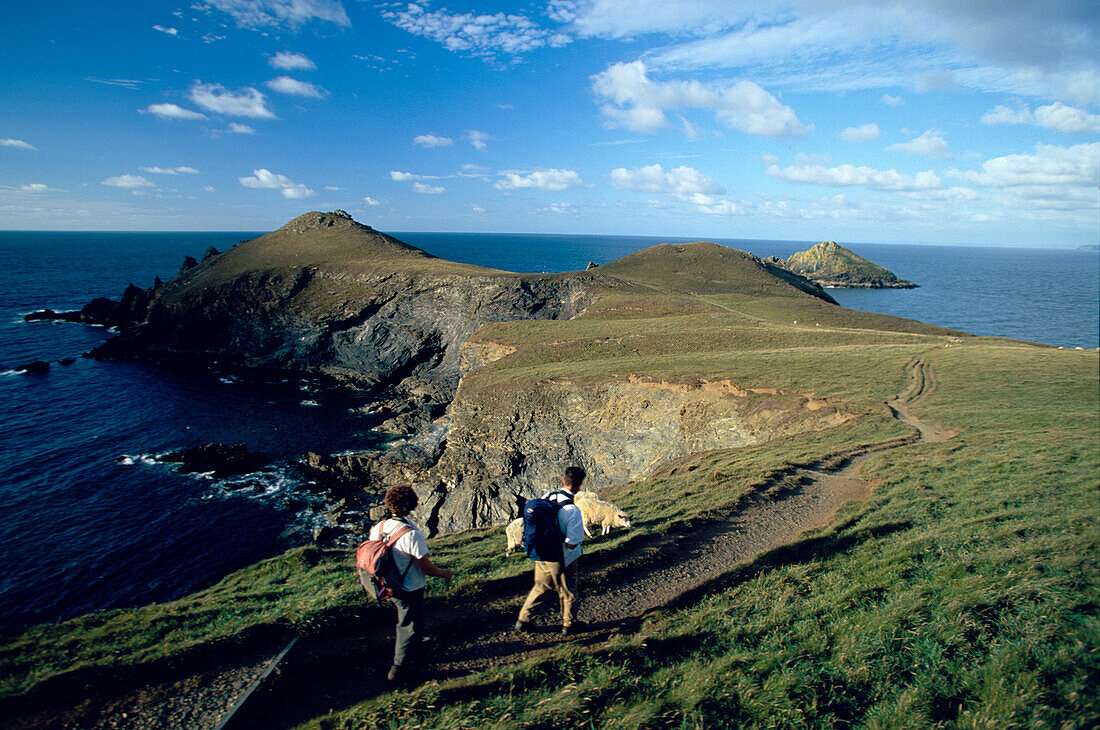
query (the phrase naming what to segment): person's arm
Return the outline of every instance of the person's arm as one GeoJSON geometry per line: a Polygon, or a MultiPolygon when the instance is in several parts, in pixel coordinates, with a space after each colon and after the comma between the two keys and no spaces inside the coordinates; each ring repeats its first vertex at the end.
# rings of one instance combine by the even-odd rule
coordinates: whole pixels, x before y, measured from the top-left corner
{"type": "Polygon", "coordinates": [[[429,556],[426,555],[415,560],[416,564],[422,569],[425,574],[429,576],[441,578],[447,581],[451,580],[453,576],[453,571],[446,569],[439,568],[433,564],[429,556]]]}

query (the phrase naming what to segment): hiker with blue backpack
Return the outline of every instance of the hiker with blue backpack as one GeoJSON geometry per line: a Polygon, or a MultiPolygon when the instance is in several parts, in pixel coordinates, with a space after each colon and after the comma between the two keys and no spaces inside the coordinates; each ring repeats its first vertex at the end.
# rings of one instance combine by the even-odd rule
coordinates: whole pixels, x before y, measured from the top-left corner
{"type": "Polygon", "coordinates": [[[425,626],[424,595],[427,576],[442,578],[449,583],[453,575],[453,571],[436,567],[429,558],[427,543],[422,533],[407,517],[418,505],[418,496],[410,485],[396,485],[387,490],[383,501],[391,516],[372,527],[368,540],[357,549],[357,565],[360,580],[368,594],[380,601],[392,605],[396,610],[396,631],[394,656],[386,679],[392,683],[406,685],[415,684],[421,670],[419,653],[425,626]]]}
{"type": "Polygon", "coordinates": [[[583,519],[580,510],[573,502],[574,494],[579,491],[586,474],[581,467],[572,466],[566,469],[562,479],[563,489],[547,492],[538,499],[528,500],[524,507],[524,546],[530,559],[535,560],[534,583],[520,611],[514,630],[523,633],[529,631],[532,612],[553,592],[557,593],[561,611],[561,632],[564,637],[574,632],[580,627],[576,619],[578,576],[578,560],[584,535],[583,519]]]}

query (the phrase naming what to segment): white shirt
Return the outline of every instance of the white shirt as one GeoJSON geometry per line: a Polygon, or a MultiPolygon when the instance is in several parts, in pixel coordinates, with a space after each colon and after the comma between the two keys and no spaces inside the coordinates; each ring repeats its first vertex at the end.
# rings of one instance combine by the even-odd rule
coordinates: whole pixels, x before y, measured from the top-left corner
{"type": "Polygon", "coordinates": [[[369,539],[379,540],[390,537],[403,526],[407,525],[413,528],[400,537],[393,546],[392,552],[398,572],[405,574],[402,590],[411,592],[423,588],[426,584],[426,575],[415,561],[429,554],[425,538],[416,526],[409,521],[387,519],[373,526],[369,539]]]}
{"type": "Polygon", "coordinates": [[[554,492],[548,492],[541,497],[557,504],[563,504],[558,513],[558,524],[564,536],[564,542],[576,546],[571,549],[563,544],[564,565],[568,566],[582,554],[581,544],[584,537],[583,517],[578,507],[571,502],[567,502],[565,497],[554,492]]]}

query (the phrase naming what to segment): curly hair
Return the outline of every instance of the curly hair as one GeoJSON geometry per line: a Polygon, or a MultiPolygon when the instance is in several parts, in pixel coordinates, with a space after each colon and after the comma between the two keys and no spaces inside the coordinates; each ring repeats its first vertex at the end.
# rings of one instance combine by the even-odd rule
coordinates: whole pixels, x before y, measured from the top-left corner
{"type": "Polygon", "coordinates": [[[386,493],[384,499],[384,503],[394,517],[404,517],[413,511],[418,505],[419,499],[414,489],[409,484],[401,484],[389,488],[386,493]]]}

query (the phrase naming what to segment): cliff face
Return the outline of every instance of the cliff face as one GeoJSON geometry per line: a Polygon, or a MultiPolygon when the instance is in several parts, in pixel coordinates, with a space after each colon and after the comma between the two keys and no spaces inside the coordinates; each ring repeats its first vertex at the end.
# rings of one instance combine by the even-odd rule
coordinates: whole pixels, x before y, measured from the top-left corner
{"type": "Polygon", "coordinates": [[[608,383],[578,383],[563,379],[539,383],[523,389],[504,387],[469,394],[461,387],[449,411],[450,425],[446,449],[441,460],[421,482],[434,486],[421,505],[420,516],[433,534],[505,522],[519,514],[521,502],[559,484],[563,465],[581,465],[589,474],[591,483],[605,486],[645,477],[665,461],[697,451],[746,446],[782,436],[841,425],[853,417],[839,404],[829,403],[806,393],[784,393],[771,389],[743,389],[728,380],[682,384],[623,377],[608,383]]]}
{"type": "Polygon", "coordinates": [[[819,243],[807,251],[795,253],[781,264],[788,270],[805,277],[823,286],[836,287],[881,288],[913,288],[919,285],[901,279],[888,270],[831,241],[819,243]]]}
{"type": "Polygon", "coordinates": [[[96,354],[108,357],[190,357],[229,364],[322,373],[360,385],[392,390],[405,405],[387,425],[391,431],[418,435],[386,451],[334,456],[308,454],[303,466],[323,488],[349,506],[397,481],[414,482],[422,496],[419,516],[432,534],[505,522],[518,514],[521,501],[557,484],[566,465],[582,465],[600,486],[643,478],[664,462],[695,451],[752,445],[778,437],[841,425],[854,417],[842,404],[762,386],[744,387],[723,375],[702,380],[690,367],[669,378],[638,373],[716,347],[726,363],[738,346],[730,326],[766,329],[768,320],[734,310],[739,301],[779,302],[784,318],[801,307],[835,307],[835,302],[816,284],[750,254],[709,243],[659,245],[585,272],[545,275],[517,274],[440,260],[335,212],[304,214],[275,232],[185,265],[176,278],[154,289],[146,321],[126,328],[96,354]]]}

